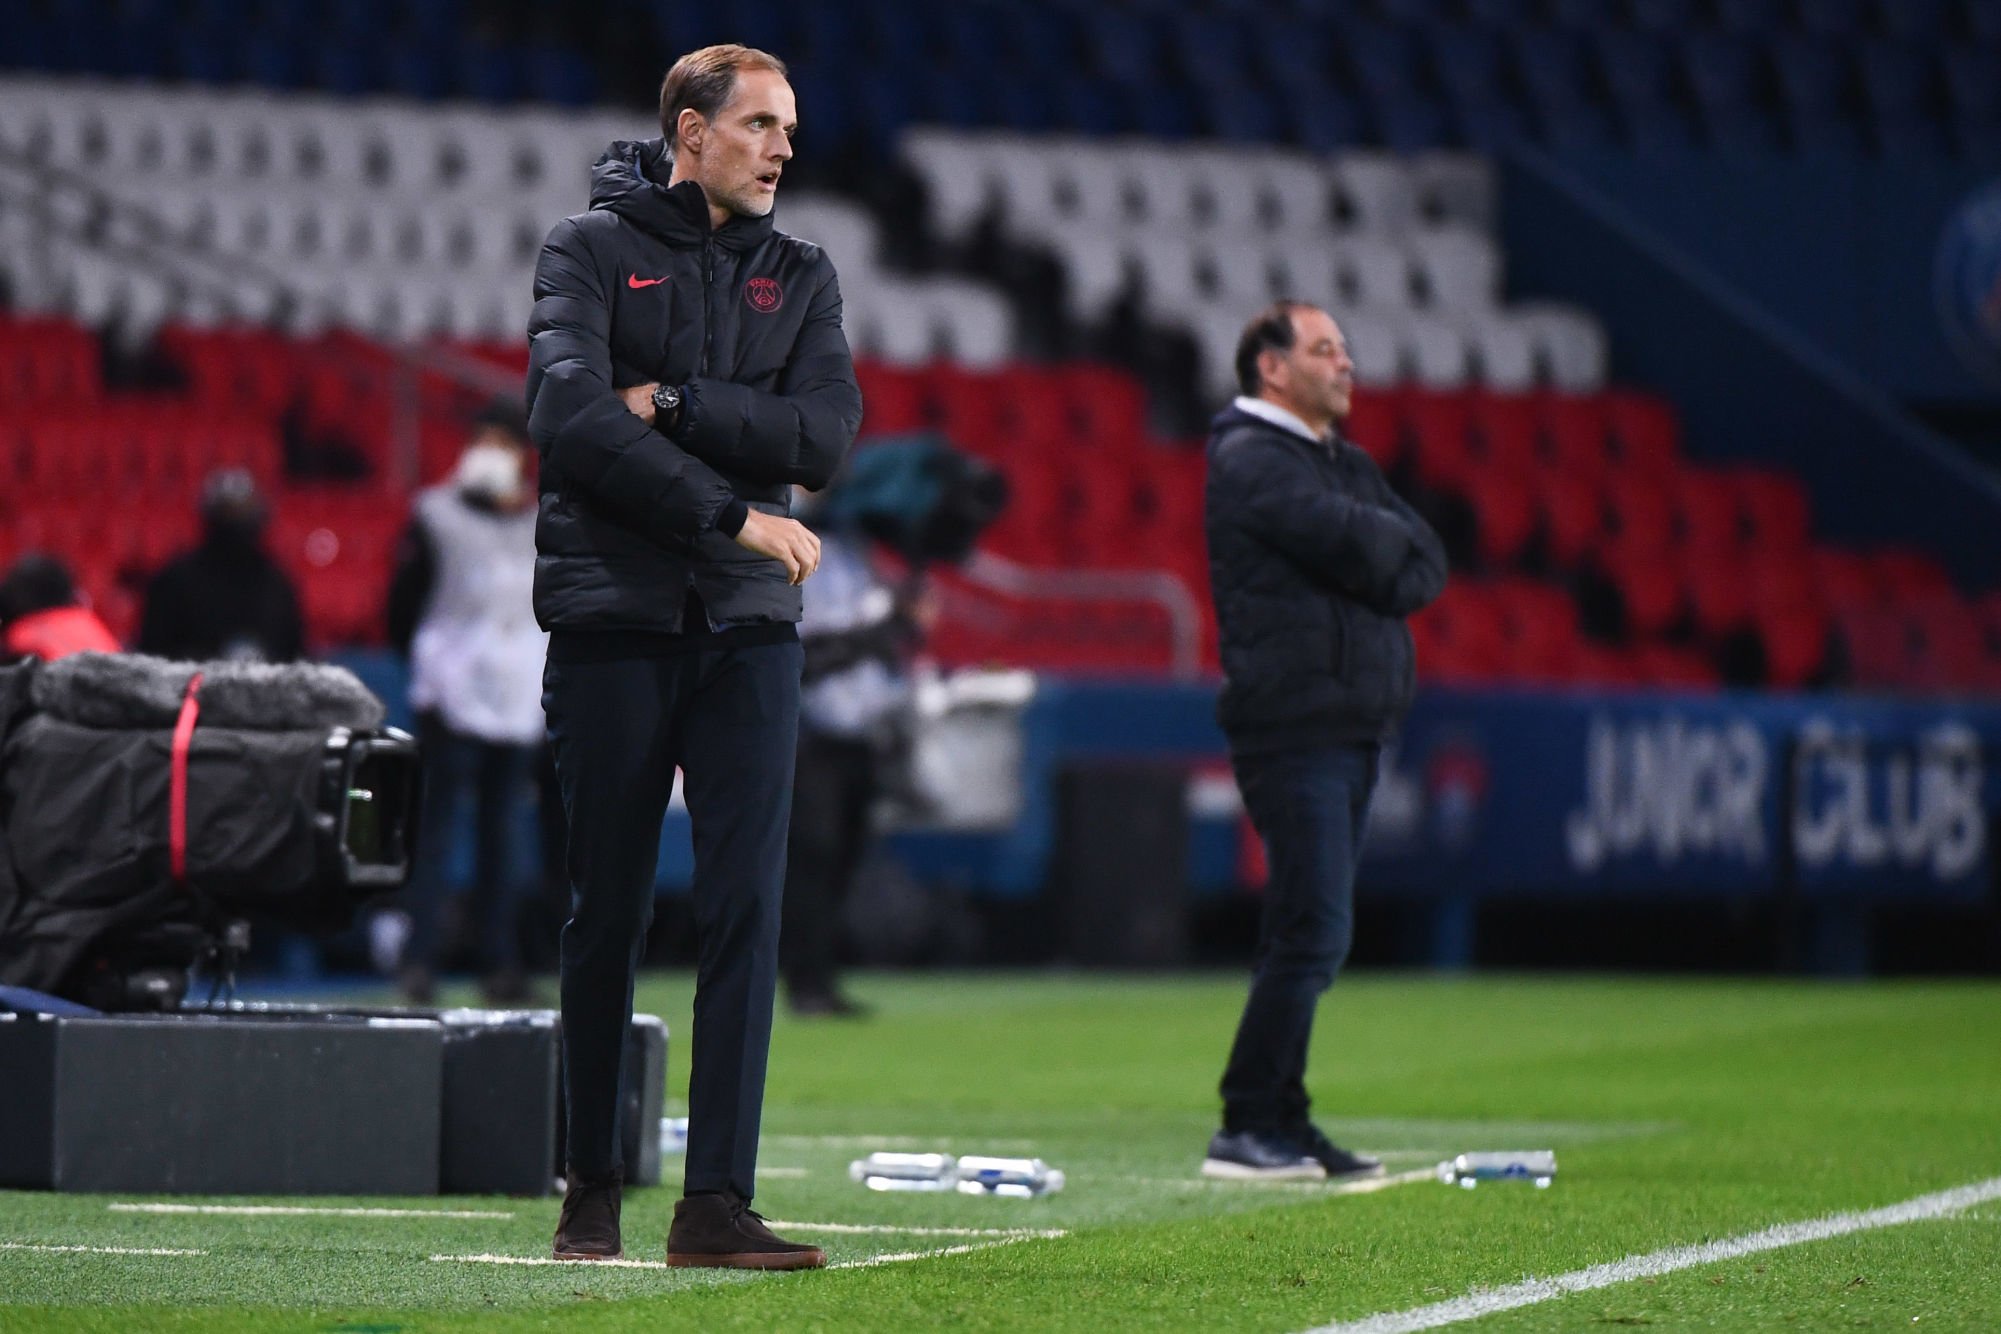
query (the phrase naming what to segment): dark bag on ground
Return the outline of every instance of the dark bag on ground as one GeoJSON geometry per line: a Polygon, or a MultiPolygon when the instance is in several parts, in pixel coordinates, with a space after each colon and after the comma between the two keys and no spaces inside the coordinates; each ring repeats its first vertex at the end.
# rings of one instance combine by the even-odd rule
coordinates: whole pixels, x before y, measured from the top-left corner
{"type": "Polygon", "coordinates": [[[110,1010],[179,1002],[179,989],[158,986],[158,974],[180,977],[245,919],[319,933],[341,929],[365,898],[400,887],[407,873],[417,782],[416,746],[406,734],[383,728],[383,705],[346,669],[310,664],[182,663],[129,654],[80,654],[51,663],[0,668],[0,983],[29,987],[110,1010]],[[182,874],[173,868],[175,737],[191,678],[203,673],[185,752],[182,874]],[[132,982],[149,971],[156,975],[150,992],[132,982]]]}

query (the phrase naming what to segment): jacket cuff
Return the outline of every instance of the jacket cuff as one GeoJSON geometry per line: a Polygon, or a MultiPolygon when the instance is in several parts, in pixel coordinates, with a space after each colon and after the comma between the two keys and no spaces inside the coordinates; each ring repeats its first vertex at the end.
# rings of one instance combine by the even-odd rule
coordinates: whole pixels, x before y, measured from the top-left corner
{"type": "Polygon", "coordinates": [[[720,511],[715,524],[716,530],[733,539],[738,535],[746,522],[749,511],[748,504],[740,498],[734,498],[720,511]]]}

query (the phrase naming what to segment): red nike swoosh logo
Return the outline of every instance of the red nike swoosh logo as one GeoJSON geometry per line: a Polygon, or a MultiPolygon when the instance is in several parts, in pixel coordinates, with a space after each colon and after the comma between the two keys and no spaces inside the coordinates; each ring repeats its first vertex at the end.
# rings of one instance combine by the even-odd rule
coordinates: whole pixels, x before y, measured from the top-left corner
{"type": "Polygon", "coordinates": [[[666,277],[643,279],[631,274],[628,278],[628,287],[634,289],[640,289],[652,286],[667,281],[666,277]]]}

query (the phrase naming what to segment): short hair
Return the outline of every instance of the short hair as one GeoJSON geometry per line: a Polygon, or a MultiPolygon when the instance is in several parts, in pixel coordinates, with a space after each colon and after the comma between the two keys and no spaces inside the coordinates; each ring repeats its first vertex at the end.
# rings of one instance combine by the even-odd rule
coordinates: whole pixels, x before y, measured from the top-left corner
{"type": "Polygon", "coordinates": [[[518,398],[511,396],[501,396],[491,400],[470,420],[473,431],[490,430],[505,434],[519,445],[526,446],[530,441],[525,412],[518,398]]]}
{"type": "Polygon", "coordinates": [[[674,152],[678,119],[683,109],[694,109],[706,120],[713,121],[731,97],[740,70],[768,69],[786,77],[789,71],[782,60],[764,51],[733,43],[707,46],[682,55],[665,74],[660,93],[660,121],[669,154],[674,152]]]}
{"type": "Polygon", "coordinates": [[[1295,333],[1292,317],[1295,311],[1314,309],[1311,303],[1283,298],[1262,310],[1245,325],[1239,340],[1233,361],[1240,392],[1246,396],[1256,396],[1262,387],[1259,360],[1264,350],[1290,351],[1294,343],[1295,333]]]}

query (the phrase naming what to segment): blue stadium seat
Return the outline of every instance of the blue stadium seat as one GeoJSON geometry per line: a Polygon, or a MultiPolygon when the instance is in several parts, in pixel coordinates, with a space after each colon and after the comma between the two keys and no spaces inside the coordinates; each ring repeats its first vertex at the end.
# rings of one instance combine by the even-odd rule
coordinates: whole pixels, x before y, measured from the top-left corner
{"type": "Polygon", "coordinates": [[[520,98],[525,88],[519,50],[510,46],[485,42],[467,42],[457,52],[457,87],[464,95],[477,100],[498,103],[511,102],[520,98]]]}
{"type": "Polygon", "coordinates": [[[1531,126],[1525,111],[1513,102],[1498,97],[1490,101],[1457,103],[1453,108],[1454,140],[1472,150],[1485,153],[1497,152],[1514,142],[1529,137],[1531,126]]]}
{"type": "Polygon", "coordinates": [[[1018,77],[999,80],[993,92],[993,106],[998,110],[1001,126],[1022,133],[1035,134],[1045,133],[1061,127],[1054,89],[1040,81],[1018,77]]]}
{"type": "Polygon", "coordinates": [[[1918,43],[1935,44],[1942,41],[1949,33],[1957,6],[1955,0],[1876,0],[1876,20],[1884,32],[1896,39],[1918,43]]]}
{"type": "Polygon", "coordinates": [[[1589,90],[1587,54],[1580,34],[1563,30],[1533,28],[1515,32],[1511,44],[1524,87],[1533,106],[1544,117],[1593,101],[1589,90]]]}
{"type": "Polygon", "coordinates": [[[1962,44],[1953,44],[1946,49],[1943,59],[1947,99],[1957,120],[1978,123],[2001,120],[2001,81],[1995,78],[1996,54],[1993,50],[1962,44]]]}
{"type": "Polygon", "coordinates": [[[1030,68],[1045,68],[1058,75],[1069,76],[1080,69],[1081,41],[1075,14],[1051,7],[1022,4],[1007,6],[1002,11],[1008,53],[1013,60],[1030,68]]]}
{"type": "Polygon", "coordinates": [[[385,57],[385,74],[388,86],[396,94],[428,101],[440,100],[452,94],[454,75],[443,48],[430,42],[411,40],[395,44],[385,57]]]}
{"type": "Polygon", "coordinates": [[[1189,80],[1207,86],[1227,86],[1243,80],[1253,68],[1253,46],[1248,25],[1224,15],[1177,9],[1166,21],[1170,53],[1189,80]]]}
{"type": "Polygon", "coordinates": [[[1434,31],[1429,46],[1436,82],[1459,108],[1506,100],[1506,79],[1501,45],[1493,32],[1485,28],[1447,27],[1434,31]]]}
{"type": "Polygon", "coordinates": [[[1082,134],[1100,136],[1127,133],[1132,129],[1129,108],[1114,87],[1097,78],[1073,74],[1061,80],[1057,88],[1056,98],[1060,123],[1082,134]]]}
{"type": "Polygon", "coordinates": [[[1448,145],[1453,137],[1453,123],[1446,110],[1436,99],[1414,93],[1386,93],[1377,94],[1373,103],[1376,136],[1383,146],[1398,152],[1409,153],[1448,145]]]}
{"type": "Polygon", "coordinates": [[[376,58],[376,47],[373,43],[341,42],[322,45],[311,50],[311,62],[315,86],[337,96],[357,96],[376,91],[381,87],[382,77],[376,58]]]}
{"type": "Polygon", "coordinates": [[[1292,140],[1309,152],[1324,153],[1365,143],[1367,135],[1360,110],[1352,99],[1329,82],[1309,85],[1292,85],[1281,89],[1292,140]]]}
{"type": "Polygon", "coordinates": [[[1252,35],[1255,58],[1266,77],[1278,82],[1321,81],[1332,77],[1334,63],[1322,27],[1300,19],[1275,19],[1255,25],[1252,35]]]}
{"type": "Polygon", "coordinates": [[[578,107],[589,106],[598,101],[598,82],[596,70],[592,63],[580,53],[568,47],[533,46],[528,49],[525,64],[525,74],[529,96],[537,100],[578,107]]]}
{"type": "Polygon", "coordinates": [[[1208,117],[1207,132],[1214,137],[1230,142],[1267,143],[1284,137],[1285,118],[1278,99],[1263,87],[1247,84],[1209,86],[1206,91],[1208,117]]]}
{"type": "Polygon", "coordinates": [[[192,26],[178,34],[168,59],[174,76],[196,83],[220,84],[233,82],[243,76],[242,51],[235,30],[211,26],[192,26]]]}
{"type": "Polygon", "coordinates": [[[1120,95],[1132,105],[1135,131],[1146,136],[1171,139],[1183,139],[1197,133],[1198,117],[1194,91],[1185,85],[1155,78],[1138,85],[1123,85],[1120,95]]]}
{"type": "Polygon", "coordinates": [[[1700,31],[1690,35],[1681,45],[1685,74],[1696,105],[1710,124],[1733,115],[1758,101],[1765,66],[1759,49],[1746,39],[1712,31],[1700,31]]]}
{"type": "Polygon", "coordinates": [[[1935,103],[1934,93],[1938,84],[1935,64],[1928,52],[1910,46],[1872,41],[1861,46],[1856,56],[1865,100],[1878,118],[1892,117],[1907,119],[1926,115],[1935,103]]]}
{"type": "Polygon", "coordinates": [[[1107,78],[1120,84],[1139,85],[1158,80],[1160,61],[1158,35],[1154,26],[1136,12],[1105,7],[1091,7],[1082,12],[1085,40],[1097,69],[1107,78]]]}
{"type": "Polygon", "coordinates": [[[799,8],[793,38],[798,44],[797,50],[786,57],[790,66],[795,57],[820,61],[830,68],[846,65],[853,60],[857,41],[856,22],[844,8],[826,5],[810,5],[799,8]]]}
{"type": "Polygon", "coordinates": [[[1382,23],[1358,20],[1341,27],[1336,36],[1335,45],[1343,57],[1355,86],[1381,95],[1410,96],[1422,87],[1422,47],[1414,31],[1382,23]]]}
{"type": "Polygon", "coordinates": [[[1502,28],[1521,25],[1538,17],[1534,0],[1466,0],[1465,8],[1468,18],[1477,23],[1502,28]]]}
{"type": "Polygon", "coordinates": [[[1695,25],[1698,10],[1694,0],[1633,0],[1630,7],[1634,24],[1643,30],[1679,35],[1695,25]]]}
{"type": "Polygon", "coordinates": [[[1844,49],[1824,39],[1786,38],[1774,43],[1772,54],[1778,86],[1783,99],[1797,117],[1816,118],[1843,106],[1849,88],[1851,71],[1844,49]]]}
{"type": "Polygon", "coordinates": [[[1717,16],[1722,28],[1735,33],[1751,36],[1766,36],[1778,33],[1786,28],[1788,17],[1784,0],[1716,0],[1717,16]]]}
{"type": "Polygon", "coordinates": [[[917,80],[918,117],[923,123],[961,128],[978,128],[987,122],[993,92],[987,79],[969,76],[972,72],[940,63],[921,70],[917,80]]]}
{"type": "Polygon", "coordinates": [[[307,85],[307,67],[304,50],[290,38],[274,33],[255,33],[246,43],[244,50],[244,64],[247,75],[255,84],[278,89],[297,89],[307,85]]]}
{"type": "Polygon", "coordinates": [[[1656,35],[1629,30],[1610,30],[1598,33],[1592,43],[1600,71],[1615,104],[1626,114],[1643,114],[1648,107],[1672,103],[1675,98],[1675,59],[1672,47],[1656,35]]]}
{"type": "Polygon", "coordinates": [[[802,139],[821,152],[844,142],[854,129],[857,117],[848,92],[854,71],[850,65],[826,63],[816,54],[798,62],[789,62],[791,83],[794,87],[802,139]]]}
{"type": "Polygon", "coordinates": [[[408,35],[413,40],[440,43],[448,41],[458,32],[463,21],[463,8],[460,0],[399,0],[408,35]]]}
{"type": "Polygon", "coordinates": [[[1868,0],[1798,0],[1800,23],[1808,34],[1837,39],[1847,39],[1862,35],[1868,23],[1868,0]]]}

